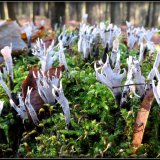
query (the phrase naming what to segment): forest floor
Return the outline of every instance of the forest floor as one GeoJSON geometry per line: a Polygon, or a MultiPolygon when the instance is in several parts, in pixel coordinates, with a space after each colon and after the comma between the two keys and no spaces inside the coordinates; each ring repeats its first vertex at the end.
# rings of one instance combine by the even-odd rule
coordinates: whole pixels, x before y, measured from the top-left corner
{"type": "MultiPolygon", "coordinates": [[[[50,19],[49,19],[44,16],[36,16],[35,19],[35,24],[38,25],[39,25],[41,20],[45,20],[46,25],[45,26],[46,29],[51,29],[51,24],[50,19]]],[[[155,34],[152,39],[152,40],[156,45],[159,49],[160,47],[160,34],[155,34]]],[[[18,18],[19,22],[22,26],[29,21],[30,22],[32,21],[31,18],[27,17],[23,17],[25,16],[21,17],[18,18]]],[[[80,22],[79,22],[72,20],[70,21],[69,21],[65,24],[67,24],[71,27],[74,27],[72,28],[78,27],[80,22]]],[[[127,25],[126,27],[126,25],[122,25],[120,26],[121,28],[123,33],[122,34],[126,32],[127,25]]]]}

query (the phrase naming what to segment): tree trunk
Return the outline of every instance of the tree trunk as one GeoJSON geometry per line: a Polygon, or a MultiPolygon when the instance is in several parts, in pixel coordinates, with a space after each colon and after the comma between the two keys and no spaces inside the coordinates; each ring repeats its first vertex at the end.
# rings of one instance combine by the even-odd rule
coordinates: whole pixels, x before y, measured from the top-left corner
{"type": "Polygon", "coordinates": [[[120,23],[121,18],[120,15],[120,2],[112,2],[110,3],[111,13],[110,11],[111,15],[110,14],[111,18],[111,23],[113,23],[117,25],[121,24],[120,23]]]}
{"type": "Polygon", "coordinates": [[[70,19],[70,2],[66,2],[65,6],[66,4],[65,13],[65,18],[66,16],[65,20],[66,25],[69,21],[70,19]]]}
{"type": "Polygon", "coordinates": [[[83,4],[82,3],[84,2],[76,2],[77,4],[76,8],[77,12],[77,21],[81,21],[82,15],[82,14],[83,8],[82,10],[83,4]]]}
{"type": "Polygon", "coordinates": [[[107,7],[106,2],[99,2],[99,7],[100,11],[99,16],[99,21],[105,21],[106,19],[106,17],[108,21],[108,18],[106,16],[106,9],[107,7]]]}
{"type": "MultiPolygon", "coordinates": [[[[54,9],[51,10],[51,16],[52,14],[51,19],[52,17],[51,23],[53,27],[55,23],[61,24],[60,23],[60,17],[62,17],[62,24],[64,24],[65,20],[65,2],[54,2],[54,9]]],[[[52,1],[51,3],[53,3],[52,1]]]]}
{"type": "Polygon", "coordinates": [[[5,19],[4,4],[4,2],[0,2],[0,17],[1,19],[5,19]]]}
{"type": "Polygon", "coordinates": [[[77,8],[78,10],[77,2],[69,2],[69,20],[77,20],[77,14],[81,14],[79,13],[78,12],[77,8]]]}
{"type": "Polygon", "coordinates": [[[126,2],[127,8],[127,13],[126,20],[129,21],[130,21],[130,3],[132,2],[126,2]]]}
{"type": "Polygon", "coordinates": [[[66,22],[70,20],[81,21],[82,17],[86,12],[85,7],[85,2],[66,2],[66,9],[65,14],[66,18],[66,22]]]}
{"type": "Polygon", "coordinates": [[[31,2],[33,3],[33,19],[32,19],[34,26],[35,24],[35,13],[36,7],[35,2],[31,2]]]}
{"type": "Polygon", "coordinates": [[[86,12],[88,15],[88,22],[91,24],[95,24],[99,19],[99,4],[96,2],[86,2],[86,12]]]}
{"type": "Polygon", "coordinates": [[[14,8],[13,2],[7,2],[8,14],[9,18],[13,20],[17,20],[16,19],[14,8]]]}
{"type": "Polygon", "coordinates": [[[146,18],[146,22],[145,26],[148,27],[150,27],[151,16],[151,12],[152,8],[151,10],[152,6],[152,2],[147,2],[149,3],[148,6],[148,13],[146,18]]]}
{"type": "Polygon", "coordinates": [[[16,20],[19,25],[20,25],[16,17],[14,9],[14,4],[13,6],[14,2],[7,2],[8,15],[11,20],[16,20]]]}
{"type": "Polygon", "coordinates": [[[154,27],[155,27],[156,23],[156,19],[155,21],[156,17],[156,4],[158,3],[154,2],[153,3],[152,17],[151,26],[154,27]]]}
{"type": "Polygon", "coordinates": [[[55,19],[55,11],[54,13],[55,7],[55,2],[48,2],[49,4],[48,3],[49,7],[49,18],[51,22],[51,26],[54,31],[55,19]]]}
{"type": "Polygon", "coordinates": [[[35,20],[35,16],[39,15],[40,14],[39,9],[39,2],[32,2],[33,4],[33,22],[35,25],[36,18],[35,20]]]}
{"type": "Polygon", "coordinates": [[[40,11],[40,12],[41,17],[43,15],[44,17],[45,13],[45,2],[39,2],[40,4],[40,9],[39,7],[40,11]]]}
{"type": "Polygon", "coordinates": [[[23,6],[22,2],[19,2],[18,5],[18,16],[17,14],[18,17],[22,15],[22,4],[23,6]]]}
{"type": "Polygon", "coordinates": [[[48,2],[45,2],[45,15],[48,19],[49,18],[49,14],[48,10],[49,10],[48,2]]]}
{"type": "Polygon", "coordinates": [[[108,21],[110,22],[111,21],[110,12],[111,6],[110,8],[110,3],[108,3],[110,2],[106,3],[106,5],[105,17],[108,17],[106,18],[107,20],[108,21]]]}

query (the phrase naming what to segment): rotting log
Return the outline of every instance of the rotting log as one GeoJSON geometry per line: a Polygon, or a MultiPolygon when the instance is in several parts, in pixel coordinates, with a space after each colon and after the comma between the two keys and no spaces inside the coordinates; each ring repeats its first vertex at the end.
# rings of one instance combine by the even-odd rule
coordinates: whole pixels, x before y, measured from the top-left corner
{"type": "Polygon", "coordinates": [[[132,146],[135,147],[135,151],[134,149],[132,153],[135,154],[137,150],[141,145],[143,138],[144,133],[148,118],[152,104],[154,99],[154,95],[152,89],[152,88],[148,90],[146,90],[146,92],[145,96],[142,102],[139,110],[137,114],[136,121],[134,127],[133,137],[132,146]]]}

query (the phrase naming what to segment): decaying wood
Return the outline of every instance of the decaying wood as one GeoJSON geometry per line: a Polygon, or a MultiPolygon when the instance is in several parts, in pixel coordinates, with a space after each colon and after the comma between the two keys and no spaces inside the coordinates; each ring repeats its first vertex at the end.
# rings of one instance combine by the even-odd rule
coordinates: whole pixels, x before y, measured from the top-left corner
{"type": "Polygon", "coordinates": [[[150,90],[147,90],[144,98],[141,104],[140,109],[138,112],[134,128],[133,137],[132,145],[136,148],[133,152],[132,152],[133,154],[136,153],[136,149],[138,149],[140,146],[143,138],[144,132],[147,122],[151,107],[152,103],[154,99],[154,95],[152,89],[148,89],[150,90]]]}

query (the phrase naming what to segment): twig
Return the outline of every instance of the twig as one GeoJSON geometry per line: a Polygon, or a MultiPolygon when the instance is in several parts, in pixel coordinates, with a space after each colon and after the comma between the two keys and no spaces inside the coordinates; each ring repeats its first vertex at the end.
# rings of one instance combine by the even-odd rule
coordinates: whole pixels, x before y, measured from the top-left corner
{"type": "Polygon", "coordinates": [[[136,121],[134,127],[133,135],[132,146],[136,148],[134,150],[133,148],[132,154],[135,154],[137,150],[141,145],[142,142],[145,129],[149,115],[152,104],[154,99],[154,95],[152,89],[151,89],[147,91],[145,96],[140,106],[140,109],[137,114],[136,121]]]}
{"type": "Polygon", "coordinates": [[[131,84],[118,86],[111,87],[114,89],[114,88],[118,88],[126,86],[137,85],[146,85],[148,83],[140,83],[136,84],[131,84]]]}

